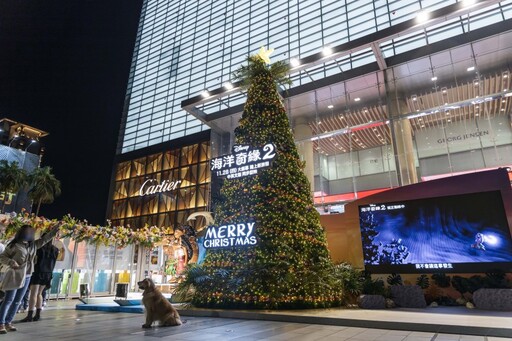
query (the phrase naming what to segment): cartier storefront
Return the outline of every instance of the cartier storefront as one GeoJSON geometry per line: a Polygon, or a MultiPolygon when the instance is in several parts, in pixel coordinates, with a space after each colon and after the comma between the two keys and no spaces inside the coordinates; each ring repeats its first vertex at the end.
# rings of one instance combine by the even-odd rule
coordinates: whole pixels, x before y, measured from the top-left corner
{"type": "Polygon", "coordinates": [[[113,185],[110,218],[114,226],[129,226],[135,230],[145,225],[175,228],[181,224],[185,224],[188,216],[195,212],[207,210],[209,194],[210,173],[208,161],[210,157],[210,140],[173,148],[163,151],[119,162],[115,167],[115,181],[113,185]]]}

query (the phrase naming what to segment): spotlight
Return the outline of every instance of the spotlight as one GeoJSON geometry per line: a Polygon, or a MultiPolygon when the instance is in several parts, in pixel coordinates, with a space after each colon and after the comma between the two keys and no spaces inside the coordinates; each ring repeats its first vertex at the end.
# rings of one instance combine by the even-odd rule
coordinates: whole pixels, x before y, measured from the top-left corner
{"type": "Polygon", "coordinates": [[[201,94],[202,97],[206,98],[210,96],[210,94],[208,90],[203,90],[203,92],[201,94]]]}
{"type": "Polygon", "coordinates": [[[231,82],[227,82],[224,84],[224,88],[228,90],[234,89],[233,88],[233,84],[231,82]]]}
{"type": "Polygon", "coordinates": [[[329,46],[325,46],[327,47],[324,47],[322,52],[324,56],[328,56],[332,54],[332,48],[329,46]]]}
{"type": "Polygon", "coordinates": [[[331,109],[333,108],[333,105],[327,105],[329,106],[326,108],[331,109]]]}
{"type": "Polygon", "coordinates": [[[354,101],[359,102],[361,99],[358,97],[357,96],[354,100],[354,101]]]}
{"type": "Polygon", "coordinates": [[[298,59],[294,58],[293,57],[290,61],[290,65],[293,67],[296,67],[300,65],[300,61],[298,59]]]}
{"type": "Polygon", "coordinates": [[[416,18],[419,23],[422,23],[428,20],[429,18],[429,14],[427,12],[421,11],[417,14],[416,18]]]}
{"type": "Polygon", "coordinates": [[[475,4],[476,0],[463,0],[462,2],[463,6],[467,7],[472,5],[475,4]]]}
{"type": "Polygon", "coordinates": [[[435,76],[434,75],[431,79],[431,81],[436,81],[438,78],[435,76]]]}
{"type": "Polygon", "coordinates": [[[470,72],[475,70],[475,67],[473,66],[471,66],[467,68],[467,71],[470,72]]]}

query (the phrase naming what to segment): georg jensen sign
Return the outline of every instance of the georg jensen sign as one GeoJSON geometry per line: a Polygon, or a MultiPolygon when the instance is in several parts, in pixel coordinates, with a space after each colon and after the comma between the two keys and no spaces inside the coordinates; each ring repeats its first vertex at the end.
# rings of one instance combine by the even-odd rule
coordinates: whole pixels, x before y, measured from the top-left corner
{"type": "Polygon", "coordinates": [[[182,182],[181,180],[173,181],[169,180],[165,180],[160,183],[155,179],[147,179],[140,188],[139,193],[140,196],[144,196],[153,194],[158,193],[168,192],[176,190],[182,182]]]}

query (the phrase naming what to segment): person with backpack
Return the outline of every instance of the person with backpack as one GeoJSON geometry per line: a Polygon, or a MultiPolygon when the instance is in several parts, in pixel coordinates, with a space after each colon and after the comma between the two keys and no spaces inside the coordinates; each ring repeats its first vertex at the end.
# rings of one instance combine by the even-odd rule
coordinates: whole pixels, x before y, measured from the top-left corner
{"type": "Polygon", "coordinates": [[[15,236],[7,245],[5,251],[0,256],[1,271],[4,275],[0,286],[0,290],[5,291],[5,296],[0,307],[0,334],[5,334],[9,331],[13,332],[17,330],[12,324],[13,320],[25,294],[29,286],[31,276],[34,270],[34,264],[37,250],[53,239],[59,231],[60,222],[51,227],[49,231],[39,239],[35,240],[35,229],[29,225],[24,225],[20,227],[15,236]]]}

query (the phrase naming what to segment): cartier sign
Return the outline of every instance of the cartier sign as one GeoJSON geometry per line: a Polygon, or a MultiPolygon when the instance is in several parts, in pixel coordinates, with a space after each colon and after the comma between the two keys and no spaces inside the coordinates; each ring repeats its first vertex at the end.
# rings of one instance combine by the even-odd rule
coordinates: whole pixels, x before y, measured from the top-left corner
{"type": "Polygon", "coordinates": [[[139,193],[140,196],[144,196],[159,193],[167,192],[176,190],[182,181],[180,180],[175,181],[165,180],[160,183],[155,179],[147,179],[140,188],[139,193]]]}

